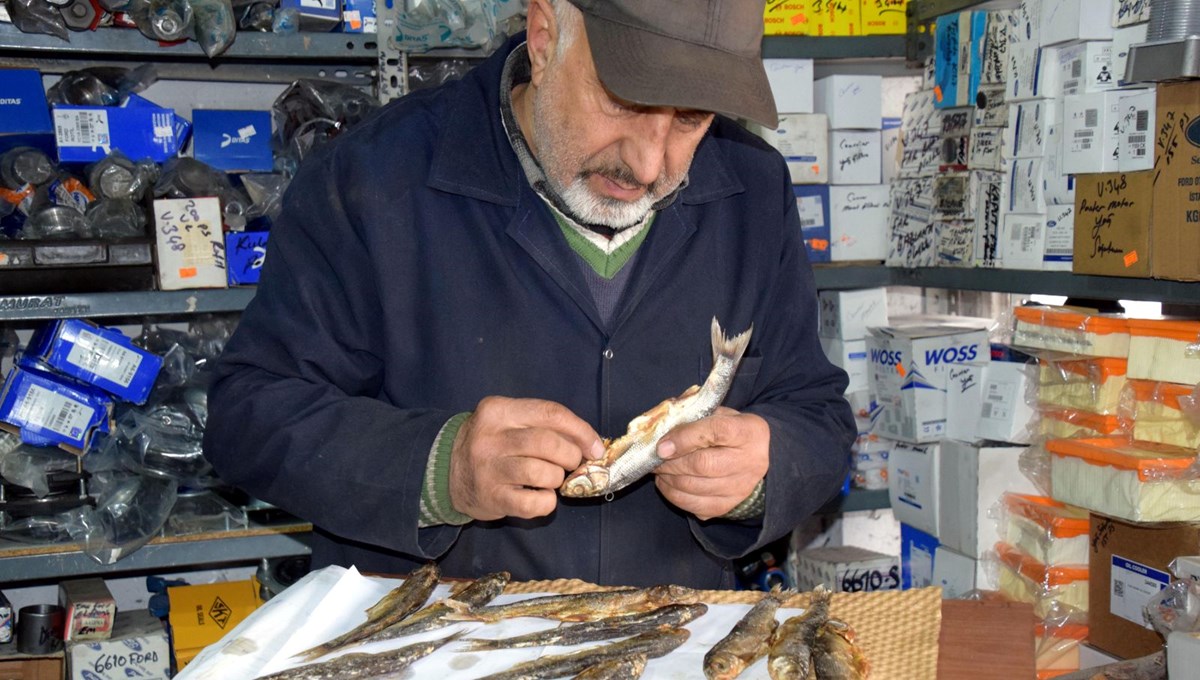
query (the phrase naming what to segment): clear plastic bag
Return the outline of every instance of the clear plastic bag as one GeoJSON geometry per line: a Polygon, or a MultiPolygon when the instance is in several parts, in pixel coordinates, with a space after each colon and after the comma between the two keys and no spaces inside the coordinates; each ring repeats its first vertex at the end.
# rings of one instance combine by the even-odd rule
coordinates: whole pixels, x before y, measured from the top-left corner
{"type": "Polygon", "coordinates": [[[524,12],[525,3],[514,0],[407,0],[404,11],[398,12],[398,22],[403,30],[398,31],[397,43],[399,47],[412,51],[424,51],[431,48],[452,46],[463,47],[491,47],[504,38],[508,31],[520,30],[520,22],[513,23],[513,17],[524,12]]]}
{"type": "Polygon", "coordinates": [[[170,535],[184,535],[215,531],[227,531],[246,528],[248,524],[246,512],[206,489],[179,489],[177,500],[165,527],[170,535]]]}
{"type": "Polygon", "coordinates": [[[1010,493],[1005,493],[994,507],[989,509],[989,517],[996,521],[999,537],[1004,541],[1048,567],[1073,566],[1086,567],[1089,561],[1089,516],[1086,510],[1061,503],[1049,497],[1010,493]]]}
{"type": "Polygon", "coordinates": [[[1012,600],[1034,604],[1034,614],[1042,619],[1050,614],[1055,606],[1086,612],[1088,605],[1088,570],[1086,566],[1073,565],[1063,566],[1048,566],[1007,543],[1001,542],[985,558],[997,565],[999,591],[1012,600]]]}
{"type": "Polygon", "coordinates": [[[79,458],[58,448],[36,447],[22,443],[18,437],[9,433],[0,431],[0,477],[13,484],[31,490],[37,498],[44,498],[50,493],[49,474],[59,471],[73,471],[78,468],[79,458]]]}
{"type": "Polygon", "coordinates": [[[241,175],[242,185],[249,197],[251,202],[246,214],[248,220],[264,217],[274,221],[281,212],[283,195],[289,183],[288,178],[278,173],[252,173],[241,175]]]}
{"type": "Polygon", "coordinates": [[[469,61],[462,59],[447,59],[433,62],[410,62],[408,73],[408,83],[410,91],[435,87],[460,78],[473,67],[469,61]]]}
{"type": "Polygon", "coordinates": [[[1200,583],[1187,578],[1186,580],[1175,580],[1149,599],[1143,609],[1144,620],[1153,626],[1154,630],[1165,638],[1172,632],[1179,631],[1185,632],[1200,631],[1200,583]]]}
{"type": "Polygon", "coordinates": [[[277,158],[286,175],[292,173],[309,153],[358,123],[380,106],[369,93],[350,85],[320,80],[300,79],[293,82],[273,103],[272,114],[277,158]]]}
{"type": "Polygon", "coordinates": [[[1122,415],[1122,392],[1125,386],[1127,361],[1123,359],[1109,358],[1088,359],[1053,357],[1044,357],[1039,363],[1037,385],[1037,407],[1044,409],[1068,409],[1105,415],[1122,415]]]}
{"type": "Polygon", "coordinates": [[[242,191],[235,188],[226,174],[200,161],[187,157],[177,157],[169,160],[163,165],[161,173],[154,187],[154,198],[184,198],[219,197],[223,215],[243,214],[250,201],[242,191]]]}
{"type": "Polygon", "coordinates": [[[1131,379],[1127,383],[1124,395],[1126,402],[1130,404],[1133,439],[1195,450],[1200,450],[1200,423],[1195,419],[1194,402],[1197,388],[1193,386],[1131,379]]]}
{"type": "Polygon", "coordinates": [[[66,513],[69,517],[66,525],[72,539],[82,544],[84,553],[100,564],[112,564],[143,546],[161,531],[175,503],[177,495],[177,482],[172,479],[160,479],[143,476],[115,476],[102,485],[101,493],[93,493],[97,498],[96,508],[88,507],[66,513]]]}
{"type": "Polygon", "coordinates": [[[62,15],[57,8],[52,6],[43,0],[7,0],[8,13],[13,24],[18,30],[28,33],[42,33],[52,35],[69,41],[69,33],[62,15]]]}
{"type": "Polygon", "coordinates": [[[1096,357],[1124,358],[1128,356],[1129,346],[1129,328],[1126,316],[1114,314],[1103,314],[1096,311],[1078,308],[1032,305],[1017,307],[1014,311],[1013,344],[1031,353],[1046,352],[1096,357]]]}
{"type": "Polygon", "coordinates": [[[195,38],[207,56],[212,58],[224,53],[234,41],[237,28],[232,5],[230,0],[191,0],[194,16],[194,28],[195,38]]]}

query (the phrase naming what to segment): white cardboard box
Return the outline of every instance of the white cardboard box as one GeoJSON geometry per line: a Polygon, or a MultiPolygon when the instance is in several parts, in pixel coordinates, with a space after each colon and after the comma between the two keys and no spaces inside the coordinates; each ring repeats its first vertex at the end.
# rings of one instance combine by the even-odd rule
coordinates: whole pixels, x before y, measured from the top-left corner
{"type": "Polygon", "coordinates": [[[863,340],[869,335],[868,329],[873,326],[884,326],[888,325],[886,287],[854,290],[824,290],[819,292],[819,336],[827,338],[849,340],[863,340]]]}
{"type": "Polygon", "coordinates": [[[1000,237],[1001,253],[1001,268],[1023,270],[1043,270],[1045,245],[1046,227],[1046,215],[1041,213],[1009,213],[1005,216],[1004,224],[1000,237]]]}
{"type": "Polygon", "coordinates": [[[813,113],[813,64],[811,59],[763,59],[764,68],[775,100],[778,113],[813,113]]]}
{"type": "Polygon", "coordinates": [[[831,184],[879,184],[881,180],[882,160],[881,132],[877,130],[832,130],[829,134],[830,147],[829,158],[829,180],[831,184]]]}
{"type": "Polygon", "coordinates": [[[1058,104],[1057,100],[1034,100],[1017,104],[1015,112],[1010,111],[1010,121],[1015,120],[1014,131],[1014,147],[1009,148],[1005,158],[1040,158],[1046,155],[1049,149],[1048,140],[1056,120],[1058,104]]]}
{"type": "Polygon", "coordinates": [[[900,589],[900,569],[898,556],[885,554],[853,546],[831,546],[806,549],[796,552],[794,582],[795,587],[802,591],[811,591],[821,584],[835,592],[867,592],[900,589]]]}
{"type": "Polygon", "coordinates": [[[946,439],[974,440],[980,414],[984,364],[957,364],[948,369],[946,389],[946,426],[945,435],[946,439]]]}
{"type": "Polygon", "coordinates": [[[903,146],[901,142],[901,123],[899,118],[884,118],[881,135],[881,145],[882,181],[884,185],[889,184],[900,176],[903,146]]]}
{"type": "Polygon", "coordinates": [[[111,639],[100,641],[84,641],[68,644],[65,652],[67,677],[73,680],[126,680],[132,677],[148,680],[166,680],[170,678],[170,652],[167,634],[162,623],[145,610],[117,612],[111,639]]]}
{"type": "Polygon", "coordinates": [[[1116,88],[1118,78],[1114,72],[1112,48],[1112,41],[1087,41],[1060,46],[1058,54],[1059,81],[1062,95],[1071,95],[1098,92],[1116,88]]]}
{"type": "Polygon", "coordinates": [[[944,440],[940,448],[938,482],[939,541],[943,545],[977,560],[999,540],[997,522],[988,515],[1005,492],[1027,493],[1037,495],[1037,491],[1019,469],[1020,454],[1026,447],[944,440]]]}
{"type": "Polygon", "coordinates": [[[882,77],[865,75],[833,75],[814,81],[814,111],[828,115],[829,127],[834,130],[880,130],[882,121],[882,77]]]}
{"type": "Polygon", "coordinates": [[[1131,46],[1146,42],[1148,27],[1146,22],[1132,25],[1115,28],[1113,36],[1112,58],[1114,75],[1119,85],[1124,85],[1128,58],[1131,46]]]}
{"type": "Polygon", "coordinates": [[[890,212],[890,191],[888,185],[836,185],[830,187],[830,248],[832,261],[855,261],[860,260],[883,261],[887,254],[887,228],[890,212]]]}
{"type": "Polygon", "coordinates": [[[1043,255],[1043,269],[1050,271],[1071,271],[1073,259],[1074,205],[1052,205],[1048,207],[1043,255]]]}
{"type": "Polygon", "coordinates": [[[1117,145],[1119,137],[1117,130],[1118,110],[1122,91],[1108,91],[1099,93],[1076,95],[1065,98],[1061,171],[1070,174],[1114,172],[1118,170],[1117,145]]]}
{"type": "Polygon", "coordinates": [[[888,482],[890,503],[896,520],[935,536],[939,536],[939,510],[938,501],[939,487],[940,445],[936,443],[916,445],[897,442],[891,449],[888,461],[888,482]]]}
{"type": "Polygon", "coordinates": [[[1156,89],[1143,89],[1120,95],[1119,110],[1118,168],[1120,172],[1129,172],[1153,169],[1155,154],[1154,128],[1156,117],[1156,89]]]}
{"type": "Polygon", "coordinates": [[[1117,28],[1135,24],[1143,25],[1151,19],[1151,0],[1113,0],[1112,5],[1112,25],[1117,28]]]}
{"type": "Polygon", "coordinates": [[[868,365],[865,339],[853,340],[844,340],[833,338],[819,337],[820,343],[825,354],[831,363],[841,368],[847,373],[849,380],[846,392],[856,392],[868,389],[867,369],[868,365]]]}
{"type": "Polygon", "coordinates": [[[978,191],[974,215],[974,244],[971,262],[976,267],[997,267],[1003,255],[998,242],[1003,221],[1003,217],[1007,212],[1004,200],[1006,176],[1002,173],[982,171],[974,171],[973,185],[978,191]]]}
{"type": "Polygon", "coordinates": [[[1113,31],[1111,20],[1111,0],[1041,0],[1041,18],[1039,30],[1040,44],[1045,46],[1074,41],[1099,40],[1111,40],[1113,31]]]}
{"type": "Polygon", "coordinates": [[[154,211],[159,289],[172,290],[199,288],[224,288],[228,286],[224,236],[219,198],[214,197],[190,199],[156,199],[153,204],[154,211]]]}
{"type": "Polygon", "coordinates": [[[1002,152],[1004,132],[1004,128],[973,127],[970,133],[969,152],[969,162],[968,167],[972,169],[998,171],[1002,169],[1002,152]]]}
{"type": "Polygon", "coordinates": [[[945,436],[948,368],[961,363],[986,363],[990,361],[990,348],[986,321],[963,317],[952,322],[944,319],[916,320],[910,324],[872,328],[867,344],[870,367],[870,386],[882,410],[877,427],[880,435],[913,444],[936,441],[945,436]]]}
{"type": "Polygon", "coordinates": [[[1006,99],[1010,103],[1056,96],[1058,91],[1057,47],[1040,47],[1030,41],[1020,43],[1010,43],[1008,50],[1008,61],[1006,99]]]}
{"type": "Polygon", "coordinates": [[[1044,158],[1037,157],[1014,159],[1011,163],[1007,179],[1008,212],[1029,213],[1043,213],[1046,208],[1044,172],[1044,158]]]}
{"type": "Polygon", "coordinates": [[[1034,416],[1034,409],[1029,405],[1030,371],[1036,370],[1036,366],[1008,361],[993,361],[986,366],[983,373],[981,412],[976,434],[976,438],[1022,445],[1030,443],[1029,428],[1034,416]]]}
{"type": "Polygon", "coordinates": [[[937,546],[933,563],[933,585],[941,587],[943,599],[960,599],[976,588],[981,588],[981,577],[985,571],[981,560],[974,559],[943,546],[937,546]]]}
{"type": "Polygon", "coordinates": [[[777,149],[786,160],[793,184],[823,184],[828,182],[829,131],[825,114],[780,114],[778,126],[773,130],[751,122],[748,128],[777,149]]]}

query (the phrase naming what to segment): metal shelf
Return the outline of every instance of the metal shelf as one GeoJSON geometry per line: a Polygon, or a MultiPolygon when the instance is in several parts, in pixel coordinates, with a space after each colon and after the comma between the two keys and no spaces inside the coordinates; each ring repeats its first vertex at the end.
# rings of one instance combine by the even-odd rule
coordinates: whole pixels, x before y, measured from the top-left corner
{"type": "Polygon", "coordinates": [[[208,565],[256,562],[261,559],[311,554],[311,549],[301,538],[312,531],[311,524],[293,521],[279,526],[252,526],[248,529],[225,532],[213,532],[179,537],[157,538],[112,565],[102,565],[90,558],[75,544],[36,546],[0,540],[0,582],[41,581],[66,577],[170,569],[194,565],[208,565]]]}
{"type": "Polygon", "coordinates": [[[818,510],[816,514],[836,514],[850,512],[887,509],[891,507],[887,489],[877,490],[852,489],[846,494],[840,495],[826,504],[818,510]]]}
{"type": "Polygon", "coordinates": [[[237,287],[239,288],[199,290],[85,293],[79,294],[0,296],[0,321],[40,320],[79,317],[89,318],[174,315],[242,311],[255,294],[255,287],[237,287]]]}
{"type": "Polygon", "coordinates": [[[852,59],[873,58],[902,58],[906,55],[905,48],[906,35],[881,35],[877,36],[767,36],[762,39],[762,58],[852,59]]]}

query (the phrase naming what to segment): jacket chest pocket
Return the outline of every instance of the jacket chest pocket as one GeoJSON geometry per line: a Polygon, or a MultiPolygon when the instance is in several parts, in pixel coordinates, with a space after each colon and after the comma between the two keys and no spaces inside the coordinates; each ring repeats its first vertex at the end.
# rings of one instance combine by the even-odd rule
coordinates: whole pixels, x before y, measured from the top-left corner
{"type": "MultiPolygon", "coordinates": [[[[730,389],[721,405],[737,410],[741,410],[753,401],[760,389],[759,384],[759,376],[763,361],[763,356],[743,356],[732,381],[730,389]]],[[[697,384],[702,384],[712,370],[713,362],[711,355],[702,356],[699,363],[699,378],[697,384]]]]}

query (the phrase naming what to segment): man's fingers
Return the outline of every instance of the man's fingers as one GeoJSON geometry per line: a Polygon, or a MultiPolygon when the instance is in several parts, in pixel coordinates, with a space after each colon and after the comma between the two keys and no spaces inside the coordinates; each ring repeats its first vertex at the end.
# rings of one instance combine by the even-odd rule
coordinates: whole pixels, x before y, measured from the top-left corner
{"type": "Polygon", "coordinates": [[[532,489],[514,486],[501,488],[497,493],[497,505],[505,515],[526,519],[541,517],[551,514],[557,506],[557,496],[555,491],[540,489],[532,489]]]}
{"type": "Polygon", "coordinates": [[[593,458],[603,454],[603,445],[599,436],[589,424],[563,405],[553,401],[537,399],[519,399],[514,401],[513,425],[517,427],[536,428],[545,428],[555,431],[574,444],[585,457],[593,458]]]}
{"type": "Polygon", "coordinates": [[[582,461],[581,451],[576,444],[556,431],[542,428],[525,428],[505,431],[505,450],[517,453],[519,455],[542,459],[565,470],[573,470],[579,466],[582,461]]]}
{"type": "Polygon", "coordinates": [[[659,490],[669,502],[680,508],[685,508],[700,520],[708,520],[722,515],[737,504],[729,498],[693,494],[679,490],[669,485],[660,477],[655,480],[659,490]]]}
{"type": "Polygon", "coordinates": [[[734,415],[717,414],[689,423],[677,426],[658,444],[658,454],[661,458],[668,459],[696,450],[722,446],[729,446],[738,444],[744,439],[743,430],[734,411],[734,415]]]}
{"type": "Polygon", "coordinates": [[[654,472],[664,475],[695,476],[714,478],[730,476],[741,472],[741,462],[736,459],[741,450],[719,447],[691,451],[685,450],[660,465],[654,472]]]}
{"type": "Polygon", "coordinates": [[[557,489],[562,483],[565,478],[566,471],[561,467],[537,458],[521,456],[505,457],[498,462],[499,470],[497,483],[518,487],[528,487],[536,489],[557,489]]]}

